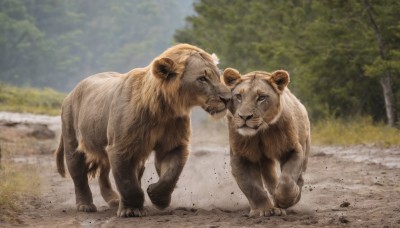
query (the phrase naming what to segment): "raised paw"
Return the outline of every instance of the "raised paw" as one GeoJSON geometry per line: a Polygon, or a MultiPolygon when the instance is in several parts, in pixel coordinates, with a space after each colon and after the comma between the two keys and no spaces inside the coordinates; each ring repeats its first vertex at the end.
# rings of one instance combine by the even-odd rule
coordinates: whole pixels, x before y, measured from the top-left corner
{"type": "Polygon", "coordinates": [[[164,209],[169,206],[169,205],[171,201],[171,194],[172,192],[167,187],[159,185],[160,184],[155,183],[148,186],[150,187],[147,188],[147,192],[150,199],[155,206],[160,209],[164,209]]]}
{"type": "Polygon", "coordinates": [[[118,199],[113,199],[108,201],[107,204],[108,204],[110,208],[117,208],[119,205],[119,199],[117,198],[118,199]]]}
{"type": "Polygon", "coordinates": [[[76,205],[77,211],[88,212],[96,212],[97,210],[96,206],[92,203],[88,204],[79,203],[76,205]]]}
{"type": "Polygon", "coordinates": [[[275,206],[279,207],[280,208],[288,208],[294,205],[300,200],[301,196],[301,189],[294,181],[290,180],[286,180],[280,182],[277,187],[275,193],[273,197],[274,198],[275,206]]]}
{"type": "Polygon", "coordinates": [[[249,217],[263,216],[267,217],[272,216],[282,216],[286,215],[286,211],[284,209],[278,208],[271,208],[267,209],[252,209],[249,214],[249,217]]]}
{"type": "Polygon", "coordinates": [[[144,207],[140,208],[134,207],[130,207],[120,206],[117,212],[117,216],[120,217],[142,217],[147,215],[147,211],[144,207]]]}

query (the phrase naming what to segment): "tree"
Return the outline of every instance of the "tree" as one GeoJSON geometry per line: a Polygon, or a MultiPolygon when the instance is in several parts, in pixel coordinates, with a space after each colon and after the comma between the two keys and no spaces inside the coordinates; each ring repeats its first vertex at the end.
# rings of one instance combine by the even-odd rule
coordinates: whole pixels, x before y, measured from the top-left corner
{"type": "MultiPolygon", "coordinates": [[[[394,127],[395,125],[395,110],[394,97],[392,87],[393,86],[392,77],[393,71],[398,73],[400,72],[399,59],[399,49],[400,45],[398,45],[399,39],[399,30],[398,30],[400,15],[399,16],[400,10],[393,10],[378,3],[375,4],[376,8],[367,0],[363,0],[364,8],[369,20],[371,29],[375,35],[376,41],[378,48],[379,55],[375,57],[374,62],[365,66],[368,75],[373,76],[378,76],[380,84],[382,86],[386,110],[386,114],[389,126],[394,127]],[[397,27],[391,28],[391,26],[383,32],[381,28],[386,28],[385,24],[390,21],[390,25],[395,26],[397,21],[397,27]],[[385,16],[385,20],[381,19],[385,16]],[[375,11],[379,9],[379,12],[375,11]],[[387,15],[391,15],[388,18],[387,15]]],[[[395,6],[397,1],[391,3],[395,6]]]]}
{"type": "Polygon", "coordinates": [[[271,0],[267,1],[257,0],[249,1],[203,0],[195,4],[196,15],[187,18],[186,27],[177,31],[174,36],[177,41],[193,43],[219,55],[224,67],[231,66],[243,71],[260,70],[270,71],[282,68],[289,70],[292,80],[291,89],[305,102],[313,120],[328,117],[351,117],[355,115],[371,115],[375,120],[388,119],[388,124],[393,126],[395,113],[399,93],[393,94],[393,102],[385,98],[389,90],[385,88],[382,94],[383,83],[388,88],[400,86],[398,78],[391,76],[400,74],[398,63],[399,55],[400,2],[392,0],[384,1],[373,1],[369,0],[347,1],[333,0],[319,1],[271,0]],[[380,53],[377,31],[381,35],[384,48],[384,59],[380,53]],[[378,29],[374,28],[371,17],[372,16],[378,29]],[[386,115],[391,108],[394,115],[386,115]],[[390,75],[391,80],[387,80],[385,75],[390,75]],[[366,3],[370,5],[370,11],[367,10],[366,3]]]}
{"type": "Polygon", "coordinates": [[[183,25],[184,18],[190,11],[191,1],[181,0],[172,0],[168,1],[156,0],[143,1],[139,0],[119,0],[115,1],[99,0],[88,0],[84,1],[76,0],[65,1],[61,0],[0,0],[0,70],[0,80],[6,82],[18,85],[27,85],[39,87],[48,86],[64,91],[68,91],[74,87],[78,81],[92,74],[104,71],[114,71],[125,72],[135,67],[142,67],[148,64],[154,57],[173,44],[172,36],[176,28],[183,25]]]}
{"type": "Polygon", "coordinates": [[[13,80],[22,83],[23,81],[21,75],[28,74],[32,71],[36,71],[36,59],[34,58],[37,54],[41,54],[45,52],[45,43],[43,38],[43,34],[36,26],[33,18],[28,13],[25,7],[21,2],[9,0],[0,1],[0,60],[2,72],[2,76],[6,82],[13,80]],[[20,65],[30,66],[30,70],[23,68],[19,68],[20,65]],[[36,52],[32,50],[36,48],[36,52]]]}

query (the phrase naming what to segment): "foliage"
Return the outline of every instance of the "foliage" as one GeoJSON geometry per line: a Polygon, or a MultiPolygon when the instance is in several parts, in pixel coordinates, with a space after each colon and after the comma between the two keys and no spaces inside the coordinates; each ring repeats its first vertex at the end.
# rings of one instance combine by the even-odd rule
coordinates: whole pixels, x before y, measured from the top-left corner
{"type": "Polygon", "coordinates": [[[312,120],[318,120],[333,116],[343,118],[359,115],[368,115],[377,121],[386,119],[384,99],[379,79],[389,70],[393,76],[393,91],[397,91],[395,95],[395,107],[400,108],[400,76],[399,62],[400,58],[400,2],[393,0],[378,1],[369,0],[385,45],[384,52],[385,59],[382,59],[376,34],[365,9],[365,0],[352,1],[330,0],[319,1],[299,0],[254,0],[250,1],[202,0],[195,4],[196,15],[187,18],[186,27],[175,32],[175,39],[179,42],[193,43],[219,55],[223,67],[235,67],[244,73],[255,70],[265,70],[286,69],[290,72],[292,84],[289,86],[308,108],[312,120]]]}
{"type": "Polygon", "coordinates": [[[40,185],[40,179],[37,174],[37,170],[32,166],[24,164],[24,165],[12,163],[1,164],[0,173],[0,220],[9,223],[18,223],[20,222],[17,217],[18,214],[21,210],[22,202],[25,198],[25,197],[32,196],[39,194],[38,189],[40,185]]]}
{"type": "Polygon", "coordinates": [[[58,115],[60,114],[61,106],[63,100],[66,95],[49,88],[40,89],[30,88],[20,88],[4,84],[0,84],[0,110],[2,111],[23,112],[27,112],[39,114],[58,115]]]}
{"type": "Polygon", "coordinates": [[[356,117],[349,120],[329,118],[324,120],[319,121],[312,126],[312,143],[315,145],[355,145],[360,144],[373,145],[381,147],[400,146],[400,129],[391,128],[383,123],[373,123],[372,118],[370,117],[356,117]]]}
{"type": "Polygon", "coordinates": [[[157,0],[119,0],[115,1],[99,0],[88,0],[84,1],[76,0],[65,1],[61,0],[0,0],[0,81],[22,86],[50,87],[65,91],[69,91],[83,78],[102,71],[114,71],[125,72],[135,67],[145,66],[157,55],[172,44],[172,36],[176,27],[183,25],[183,18],[189,10],[192,1],[182,0],[171,0],[167,1],[157,0]]]}

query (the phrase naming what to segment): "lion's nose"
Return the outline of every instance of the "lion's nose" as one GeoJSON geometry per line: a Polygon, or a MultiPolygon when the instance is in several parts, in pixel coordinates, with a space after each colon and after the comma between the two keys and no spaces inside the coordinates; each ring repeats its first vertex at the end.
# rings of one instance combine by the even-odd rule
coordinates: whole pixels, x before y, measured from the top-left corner
{"type": "Polygon", "coordinates": [[[226,105],[228,102],[229,100],[230,99],[220,95],[219,97],[222,102],[226,105]]]}
{"type": "Polygon", "coordinates": [[[239,115],[238,113],[239,117],[246,121],[247,120],[251,119],[253,116],[253,114],[244,114],[244,115],[239,113],[239,115]]]}

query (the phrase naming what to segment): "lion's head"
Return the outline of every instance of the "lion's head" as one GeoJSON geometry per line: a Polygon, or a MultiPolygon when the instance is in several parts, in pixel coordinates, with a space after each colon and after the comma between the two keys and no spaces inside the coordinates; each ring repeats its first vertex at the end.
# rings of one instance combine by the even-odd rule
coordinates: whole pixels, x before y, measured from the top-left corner
{"type": "Polygon", "coordinates": [[[237,70],[230,68],[226,68],[223,74],[224,81],[227,86],[231,88],[233,96],[232,100],[229,104],[229,109],[232,115],[228,118],[232,118],[233,127],[240,135],[251,136],[264,129],[268,128],[269,125],[275,123],[279,118],[282,112],[281,96],[290,80],[288,72],[281,70],[276,71],[272,73],[257,71],[251,72],[245,75],[241,76],[237,70]]]}
{"type": "Polygon", "coordinates": [[[232,98],[229,90],[221,81],[221,76],[220,71],[217,67],[217,60],[216,56],[210,54],[194,46],[184,44],[180,44],[171,48],[166,51],[152,63],[152,72],[162,83],[166,96],[170,99],[174,99],[173,104],[179,104],[182,110],[188,110],[194,106],[200,106],[208,113],[217,118],[224,116],[226,113],[228,101],[232,98]]]}

